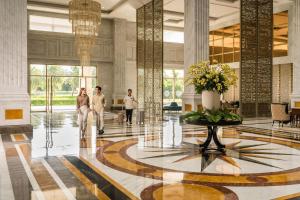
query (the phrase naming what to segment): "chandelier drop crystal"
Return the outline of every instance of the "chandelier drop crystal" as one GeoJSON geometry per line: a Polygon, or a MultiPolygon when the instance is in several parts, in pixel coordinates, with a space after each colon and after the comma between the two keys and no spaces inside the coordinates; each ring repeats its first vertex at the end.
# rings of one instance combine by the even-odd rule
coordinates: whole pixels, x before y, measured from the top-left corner
{"type": "Polygon", "coordinates": [[[81,66],[89,66],[90,64],[91,51],[93,46],[94,46],[101,22],[101,4],[95,1],[91,0],[71,0],[69,3],[69,18],[72,24],[72,31],[75,35],[75,43],[78,55],[80,59],[81,66]]]}

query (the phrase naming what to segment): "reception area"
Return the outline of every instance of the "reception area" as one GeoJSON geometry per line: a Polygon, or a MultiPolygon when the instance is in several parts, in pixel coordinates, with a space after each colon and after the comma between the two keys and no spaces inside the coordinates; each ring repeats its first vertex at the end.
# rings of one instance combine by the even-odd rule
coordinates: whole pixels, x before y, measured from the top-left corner
{"type": "Polygon", "coordinates": [[[300,43],[300,0],[86,0],[0,0],[0,108],[0,200],[91,200],[95,199],[114,200],[192,200],[254,200],[291,200],[300,199],[300,58],[299,52],[300,43]]]}

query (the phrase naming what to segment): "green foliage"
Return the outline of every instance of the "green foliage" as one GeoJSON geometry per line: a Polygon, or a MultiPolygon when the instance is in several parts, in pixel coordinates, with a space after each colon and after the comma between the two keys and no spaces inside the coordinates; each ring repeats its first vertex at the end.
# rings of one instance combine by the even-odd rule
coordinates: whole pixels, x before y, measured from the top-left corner
{"type": "Polygon", "coordinates": [[[181,115],[180,121],[183,122],[183,121],[192,122],[207,121],[211,123],[215,123],[215,124],[220,122],[223,121],[223,122],[236,121],[242,122],[242,118],[239,115],[232,113],[229,111],[225,109],[223,110],[208,110],[201,112],[190,112],[182,116],[181,115]]]}
{"type": "MultiPolygon", "coordinates": [[[[54,96],[53,100],[52,101],[53,105],[76,105],[76,96],[54,96]]],[[[31,105],[34,106],[45,106],[46,104],[45,96],[32,96],[31,99],[31,105]]]]}
{"type": "Polygon", "coordinates": [[[163,90],[164,99],[166,99],[174,101],[181,99],[181,98],[184,88],[183,70],[173,70],[167,69],[162,73],[164,73],[163,90]]]}

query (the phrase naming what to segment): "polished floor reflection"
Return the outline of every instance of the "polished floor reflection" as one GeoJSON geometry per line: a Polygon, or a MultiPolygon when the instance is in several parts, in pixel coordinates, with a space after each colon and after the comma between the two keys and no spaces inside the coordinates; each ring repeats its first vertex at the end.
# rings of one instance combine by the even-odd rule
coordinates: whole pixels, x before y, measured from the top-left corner
{"type": "Polygon", "coordinates": [[[91,114],[88,121],[88,129],[86,137],[81,136],[78,128],[76,114],[72,112],[61,112],[53,114],[37,113],[32,114],[33,133],[24,133],[4,134],[0,135],[0,199],[56,199],[114,199],[118,200],[127,199],[199,199],[203,200],[218,199],[300,199],[300,129],[272,127],[269,119],[246,120],[242,126],[225,127],[217,132],[227,149],[224,153],[212,151],[204,153],[200,151],[199,146],[206,138],[206,127],[190,125],[180,126],[177,115],[169,115],[164,122],[129,126],[118,123],[114,114],[106,113],[105,133],[100,137],[96,137],[96,130],[91,114]]]}

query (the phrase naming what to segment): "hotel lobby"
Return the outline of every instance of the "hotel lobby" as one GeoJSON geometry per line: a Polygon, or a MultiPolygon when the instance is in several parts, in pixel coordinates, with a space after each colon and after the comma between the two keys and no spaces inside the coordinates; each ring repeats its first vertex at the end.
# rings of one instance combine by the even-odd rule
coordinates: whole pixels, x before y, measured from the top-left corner
{"type": "Polygon", "coordinates": [[[103,200],[216,200],[300,200],[300,53],[300,0],[0,0],[0,196],[0,200],[103,200]]]}

